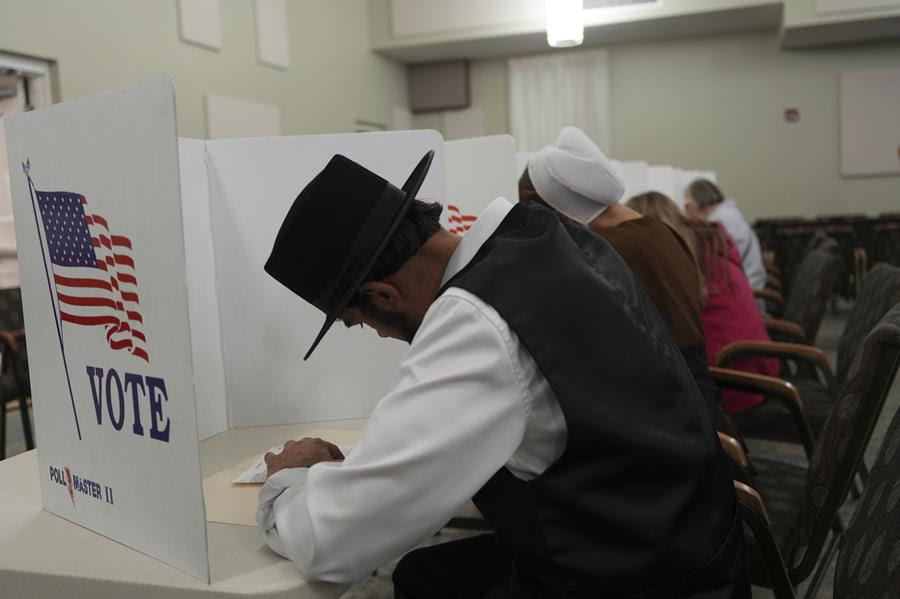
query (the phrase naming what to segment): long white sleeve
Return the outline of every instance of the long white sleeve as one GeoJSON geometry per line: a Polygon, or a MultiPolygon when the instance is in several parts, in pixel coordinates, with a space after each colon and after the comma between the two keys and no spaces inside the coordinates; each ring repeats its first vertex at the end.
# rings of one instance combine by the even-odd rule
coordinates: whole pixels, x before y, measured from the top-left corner
{"type": "Polygon", "coordinates": [[[529,409],[522,367],[517,357],[521,351],[517,341],[495,311],[462,290],[450,289],[432,305],[399,368],[392,390],[376,405],[361,440],[343,463],[320,463],[310,468],[285,470],[272,477],[262,489],[257,520],[270,548],[293,561],[309,579],[351,583],[371,573],[374,569],[403,554],[444,525],[496,471],[507,463],[522,443],[529,409]]]}

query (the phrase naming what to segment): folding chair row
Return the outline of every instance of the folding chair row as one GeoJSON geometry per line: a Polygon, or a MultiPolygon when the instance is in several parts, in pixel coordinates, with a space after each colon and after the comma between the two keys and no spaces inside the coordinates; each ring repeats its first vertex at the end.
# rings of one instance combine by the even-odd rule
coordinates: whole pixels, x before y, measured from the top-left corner
{"type": "Polygon", "coordinates": [[[749,576],[754,584],[772,588],[778,598],[793,597],[795,586],[813,576],[807,597],[814,596],[843,528],[838,513],[846,498],[900,364],[900,303],[885,314],[866,336],[849,369],[818,436],[814,439],[803,410],[801,396],[790,382],[726,369],[713,369],[713,376],[720,387],[760,393],[775,398],[790,416],[809,458],[809,466],[804,467],[755,456],[746,461],[744,483],[758,493],[763,510],[748,511],[755,504],[747,499],[747,489],[738,488],[742,501],[742,512],[749,528],[747,548],[749,576]]]}

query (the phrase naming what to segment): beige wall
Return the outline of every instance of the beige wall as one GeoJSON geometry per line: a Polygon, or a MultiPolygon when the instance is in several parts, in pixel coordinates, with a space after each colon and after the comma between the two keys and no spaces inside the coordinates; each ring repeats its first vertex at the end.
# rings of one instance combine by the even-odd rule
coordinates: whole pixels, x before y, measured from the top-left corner
{"type": "MultiPolygon", "coordinates": [[[[507,99],[507,68],[505,59],[473,61],[470,65],[470,87],[472,96],[471,101],[472,105],[480,107],[484,114],[484,135],[509,133],[507,99]]],[[[413,115],[413,128],[434,129],[444,132],[443,112],[432,112],[413,115]]],[[[453,136],[444,135],[449,140],[453,136]]]]}
{"type": "MultiPolygon", "coordinates": [[[[621,160],[643,159],[653,163],[716,170],[725,191],[737,199],[749,217],[893,211],[900,209],[900,177],[840,178],[839,169],[838,73],[842,70],[900,64],[900,41],[790,52],[779,50],[777,32],[760,33],[610,46],[614,155],[621,160]],[[782,119],[786,107],[800,108],[800,122],[791,125],[782,119]]],[[[506,75],[503,61],[490,60],[473,64],[473,101],[492,115],[492,127],[506,120],[506,75]],[[474,74],[484,69],[492,73],[489,85],[474,74]]],[[[416,127],[426,121],[421,117],[414,118],[416,127]]]]}
{"type": "Polygon", "coordinates": [[[0,0],[0,50],[57,60],[59,92],[63,101],[92,93],[160,72],[173,76],[176,86],[179,135],[189,137],[206,137],[204,94],[213,93],[277,105],[280,109],[283,134],[351,131],[357,117],[390,125],[393,105],[407,106],[403,68],[369,51],[368,0],[305,0],[288,3],[291,68],[286,71],[257,63],[254,13],[252,0],[221,0],[223,48],[215,52],[179,41],[176,0],[0,0]]]}

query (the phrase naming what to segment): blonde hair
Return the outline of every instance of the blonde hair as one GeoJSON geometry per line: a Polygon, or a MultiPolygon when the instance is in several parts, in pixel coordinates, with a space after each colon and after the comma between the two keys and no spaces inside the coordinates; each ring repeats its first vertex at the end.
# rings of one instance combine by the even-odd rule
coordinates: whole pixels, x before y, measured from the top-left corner
{"type": "Polygon", "coordinates": [[[701,282],[701,297],[705,303],[709,291],[706,281],[711,278],[715,257],[721,256],[727,286],[731,288],[730,275],[728,269],[728,256],[727,241],[716,225],[710,225],[690,220],[669,197],[659,192],[653,191],[632,197],[626,205],[644,216],[655,218],[667,225],[681,238],[691,254],[701,282]]]}
{"type": "Polygon", "coordinates": [[[633,197],[627,201],[627,206],[645,216],[649,216],[661,221],[673,229],[679,234],[696,259],[697,249],[694,242],[689,220],[680,210],[678,206],[667,196],[657,191],[651,191],[633,197]]]}

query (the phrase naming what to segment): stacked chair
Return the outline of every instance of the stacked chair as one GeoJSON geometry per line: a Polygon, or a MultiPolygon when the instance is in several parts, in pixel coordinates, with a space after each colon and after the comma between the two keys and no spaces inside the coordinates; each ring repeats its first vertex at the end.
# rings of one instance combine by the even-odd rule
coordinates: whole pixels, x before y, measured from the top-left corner
{"type": "MultiPolygon", "coordinates": [[[[839,341],[836,364],[836,370],[832,370],[828,357],[822,350],[810,344],[798,343],[747,341],[737,342],[723,348],[715,358],[716,366],[726,368],[736,359],[748,356],[763,356],[779,358],[782,362],[781,378],[789,382],[796,391],[796,397],[791,391],[769,392],[769,400],[753,409],[733,417],[734,422],[743,435],[781,441],[801,442],[809,450],[812,441],[821,429],[837,397],[840,387],[845,383],[853,360],[859,352],[866,336],[893,305],[900,301],[900,268],[885,264],[878,264],[867,274],[839,341]],[[809,425],[809,432],[803,429],[802,416],[809,425]]],[[[723,382],[727,386],[733,378],[723,382]]]]}
{"type": "Polygon", "coordinates": [[[868,264],[887,262],[900,267],[900,213],[883,213],[875,217],[859,214],[849,214],[820,217],[814,220],[798,217],[757,220],[754,227],[765,250],[775,255],[782,283],[787,287],[792,281],[806,248],[819,236],[824,235],[834,240],[832,249],[844,265],[836,285],[839,293],[848,298],[855,297],[868,264]]]}
{"type": "MultiPolygon", "coordinates": [[[[814,342],[823,319],[842,265],[839,259],[832,253],[823,249],[813,249],[808,251],[798,266],[788,289],[787,297],[782,301],[781,293],[771,288],[755,291],[756,296],[765,300],[767,305],[766,313],[778,318],[766,318],[766,324],[770,337],[776,340],[809,343],[814,342]]],[[[771,278],[776,277],[770,271],[771,278]]]]}
{"type": "Polygon", "coordinates": [[[872,247],[872,261],[883,261],[900,266],[900,221],[891,221],[878,223],[872,227],[871,243],[872,247]]]}
{"type": "MultiPolygon", "coordinates": [[[[900,364],[900,303],[886,313],[866,336],[850,366],[821,431],[810,447],[808,468],[756,456],[751,460],[743,459],[746,481],[736,483],[742,516],[748,529],[746,536],[749,575],[754,584],[771,588],[778,599],[794,599],[796,585],[811,578],[807,599],[814,597],[844,527],[838,515],[863,460],[863,456],[900,364]]],[[[714,375],[722,386],[765,393],[773,391],[767,385],[793,390],[792,384],[767,377],[714,369],[714,375]]],[[[872,480],[866,488],[866,494],[877,493],[872,480]]]]}
{"type": "Polygon", "coordinates": [[[31,392],[27,357],[21,294],[20,288],[0,289],[0,460],[6,457],[7,433],[7,413],[16,411],[20,413],[25,441],[27,449],[33,449],[35,444],[28,407],[30,403],[31,392]]]}
{"type": "Polygon", "coordinates": [[[878,455],[873,465],[870,482],[857,506],[851,522],[843,536],[835,570],[834,587],[834,599],[876,599],[897,597],[900,589],[900,409],[889,426],[878,455]]]}
{"type": "Polygon", "coordinates": [[[836,549],[840,551],[835,576],[836,599],[900,599],[900,412],[894,419],[870,474],[865,467],[864,456],[900,366],[900,257],[900,224],[884,221],[874,227],[871,218],[856,216],[828,218],[813,223],[793,220],[759,227],[765,246],[764,261],[768,276],[767,287],[756,295],[766,302],[766,323],[772,342],[741,341],[722,349],[710,371],[720,388],[763,394],[765,402],[729,419],[729,434],[719,433],[723,448],[733,463],[734,483],[745,528],[748,571],[752,584],[772,589],[777,599],[796,599],[798,584],[807,583],[806,599],[814,599],[836,549]],[[825,352],[814,345],[833,293],[856,299],[838,344],[835,370],[825,352]],[[745,437],[799,443],[807,459],[806,464],[776,460],[762,444],[748,455],[745,437]],[[751,356],[778,358],[782,366],[777,378],[728,369],[736,359],[751,356]],[[850,492],[860,499],[848,528],[840,512],[850,492]],[[869,244],[866,235],[877,227],[883,235],[869,244]],[[872,257],[893,263],[869,264],[872,257]]]}

